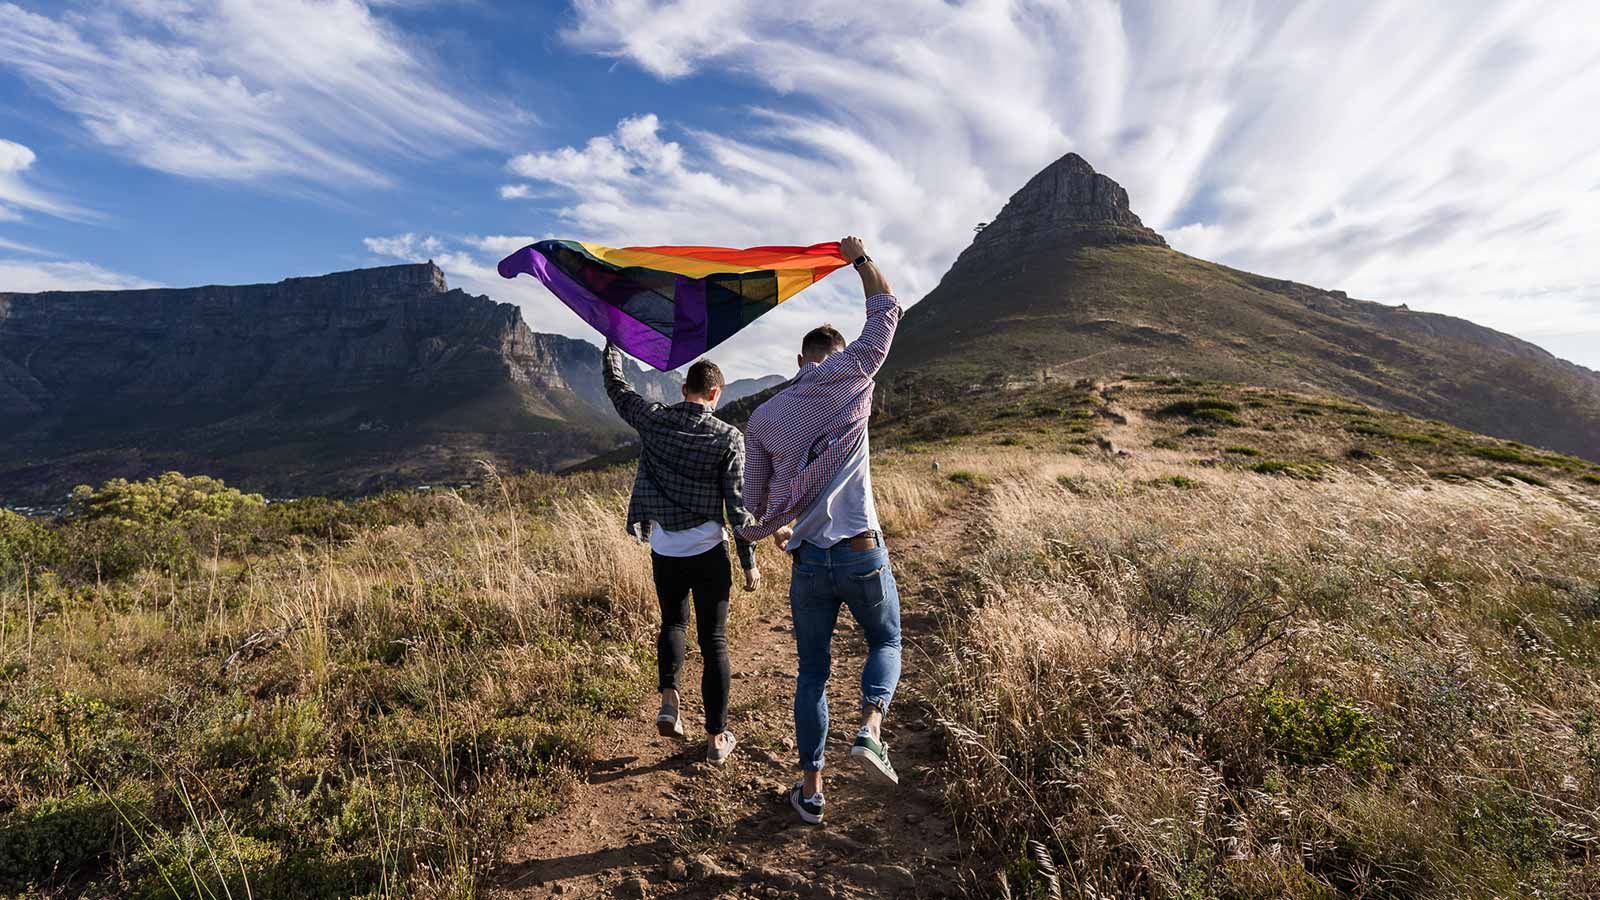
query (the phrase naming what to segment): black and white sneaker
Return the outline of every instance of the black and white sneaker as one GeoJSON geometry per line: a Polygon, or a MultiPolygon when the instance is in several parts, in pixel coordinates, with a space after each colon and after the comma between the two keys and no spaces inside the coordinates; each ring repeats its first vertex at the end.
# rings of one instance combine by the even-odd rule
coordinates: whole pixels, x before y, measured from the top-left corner
{"type": "Polygon", "coordinates": [[[850,751],[850,755],[870,777],[881,782],[894,785],[898,785],[898,777],[889,760],[886,745],[874,737],[868,729],[862,728],[859,732],[850,751]]]}
{"type": "Polygon", "coordinates": [[[796,785],[789,794],[790,803],[803,821],[810,824],[819,824],[823,821],[825,800],[823,794],[819,792],[808,797],[803,797],[803,783],[796,785]]]}

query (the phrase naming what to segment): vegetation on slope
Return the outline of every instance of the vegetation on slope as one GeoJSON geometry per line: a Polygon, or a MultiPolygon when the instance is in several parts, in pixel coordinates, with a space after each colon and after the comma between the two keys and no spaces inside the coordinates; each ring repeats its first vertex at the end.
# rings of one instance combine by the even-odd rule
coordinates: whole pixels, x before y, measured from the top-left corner
{"type": "Polygon", "coordinates": [[[0,894],[110,896],[469,896],[500,841],[556,802],[569,770],[586,762],[606,718],[630,711],[646,686],[643,636],[655,614],[646,554],[620,530],[622,476],[511,479],[477,495],[398,495],[350,504],[319,500],[267,505],[208,480],[177,477],[79,492],[69,519],[53,528],[8,513],[0,524],[0,770],[0,894]]]}
{"type": "Polygon", "coordinates": [[[941,464],[927,476],[981,485],[978,529],[947,593],[946,645],[935,703],[949,731],[948,796],[968,832],[1005,866],[994,891],[1010,896],[1295,897],[1416,897],[1593,896],[1600,887],[1600,551],[1600,507],[1589,464],[1338,401],[1216,384],[1027,385],[978,395],[962,405],[961,437],[930,437],[916,416],[884,430],[899,453],[941,464]]]}
{"type": "MultiPolygon", "coordinates": [[[[954,501],[977,526],[948,576],[945,641],[934,701],[946,724],[948,800],[978,852],[992,855],[1014,896],[1138,894],[1167,897],[1579,895],[1597,890],[1600,776],[1599,468],[1578,460],[1326,397],[1199,381],[1006,384],[971,393],[937,383],[885,396],[876,487],[891,539],[934,527],[954,501]]],[[[502,841],[557,804],[613,717],[630,715],[647,690],[653,606],[646,551],[619,529],[628,469],[492,481],[483,491],[394,494],[355,503],[319,500],[267,504],[211,480],[174,477],[79,492],[62,522],[0,516],[0,896],[474,896],[502,841]]]]}

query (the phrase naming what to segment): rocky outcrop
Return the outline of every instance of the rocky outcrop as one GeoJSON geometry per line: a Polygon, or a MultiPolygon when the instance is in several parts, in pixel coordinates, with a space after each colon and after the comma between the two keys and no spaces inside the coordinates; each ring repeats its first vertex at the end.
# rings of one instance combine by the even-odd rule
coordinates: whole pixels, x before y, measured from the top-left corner
{"type": "MultiPolygon", "coordinates": [[[[36,501],[58,497],[76,483],[176,468],[279,494],[360,491],[393,484],[462,480],[479,472],[479,458],[509,469],[556,467],[609,448],[627,436],[601,387],[599,350],[590,343],[528,330],[516,307],[449,288],[440,269],[430,263],[358,270],[260,285],[147,290],[0,294],[0,499],[36,501]]],[[[652,399],[677,400],[679,379],[629,364],[635,386],[652,399]]]]}
{"type": "Polygon", "coordinates": [[[1131,210],[1127,191],[1075,153],[1069,153],[1039,172],[1011,197],[995,219],[981,230],[955,264],[984,264],[1041,250],[1051,250],[1064,244],[1087,245],[1135,243],[1165,246],[1165,239],[1149,228],[1131,210]]]}

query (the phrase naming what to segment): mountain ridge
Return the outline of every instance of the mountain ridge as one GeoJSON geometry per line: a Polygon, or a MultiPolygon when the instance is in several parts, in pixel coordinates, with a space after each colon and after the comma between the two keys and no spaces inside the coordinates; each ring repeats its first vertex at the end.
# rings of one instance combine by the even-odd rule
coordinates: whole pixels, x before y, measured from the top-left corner
{"type": "Polygon", "coordinates": [[[930,377],[968,386],[1023,376],[1069,378],[1130,374],[1191,377],[1331,393],[1600,461],[1600,375],[1521,339],[1456,317],[1357,299],[1335,291],[1229,268],[1175,251],[1132,213],[1124,189],[1070,153],[1028,181],[956,259],[934,290],[908,310],[886,368],[890,397],[927,390],[930,377]]]}
{"type": "MultiPolygon", "coordinates": [[[[269,284],[88,292],[0,293],[0,433],[7,435],[0,463],[0,498],[31,501],[60,497],[77,482],[149,475],[166,468],[213,474],[274,494],[355,493],[428,481],[463,481],[481,470],[478,459],[509,468],[551,468],[601,452],[627,436],[603,392],[598,349],[584,341],[531,331],[515,306],[449,288],[441,269],[429,262],[291,278],[269,284]]],[[[649,399],[676,402],[678,378],[626,363],[631,381],[649,399]]]]}

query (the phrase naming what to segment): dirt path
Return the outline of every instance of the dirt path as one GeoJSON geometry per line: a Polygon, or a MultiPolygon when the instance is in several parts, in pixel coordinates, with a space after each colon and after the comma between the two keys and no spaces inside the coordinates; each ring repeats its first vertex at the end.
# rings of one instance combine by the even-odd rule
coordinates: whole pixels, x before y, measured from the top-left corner
{"type": "MultiPolygon", "coordinates": [[[[523,898],[564,897],[933,897],[959,894],[964,868],[955,827],[946,819],[933,766],[940,748],[932,713],[923,698],[936,641],[931,599],[940,588],[943,557],[957,545],[963,530],[959,513],[937,524],[918,537],[889,545],[902,598],[904,674],[884,733],[902,783],[889,792],[868,781],[848,759],[865,645],[848,613],[840,616],[828,697],[833,715],[828,744],[828,814],[822,827],[802,824],[787,802],[787,791],[798,779],[793,740],[794,648],[786,603],[779,601],[740,628],[729,643],[734,676],[729,719],[741,745],[725,769],[706,766],[696,721],[685,719],[695,740],[680,743],[654,735],[655,697],[610,736],[602,762],[559,813],[534,825],[509,849],[491,878],[490,896],[523,898]]],[[[683,677],[686,714],[698,713],[698,655],[690,655],[683,677]]]]}

